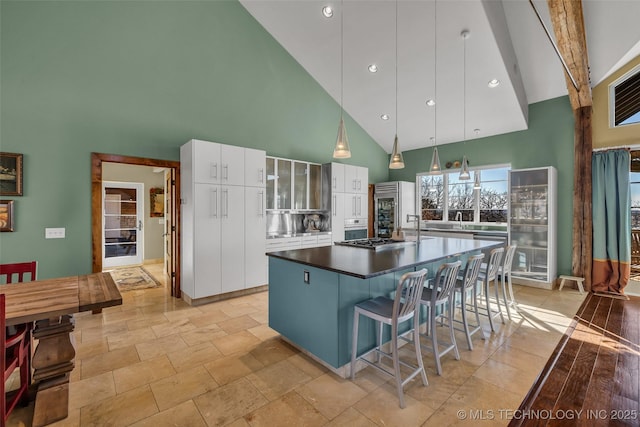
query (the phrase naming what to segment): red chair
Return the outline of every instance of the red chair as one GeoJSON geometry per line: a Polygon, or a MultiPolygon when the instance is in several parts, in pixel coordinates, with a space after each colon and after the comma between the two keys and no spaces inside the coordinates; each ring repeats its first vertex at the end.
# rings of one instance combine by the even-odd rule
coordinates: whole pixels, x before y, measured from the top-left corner
{"type": "Polygon", "coordinates": [[[30,361],[30,331],[26,324],[18,325],[16,332],[9,337],[6,336],[6,328],[5,295],[0,293],[0,336],[2,344],[0,348],[0,368],[4,374],[4,378],[0,395],[1,424],[4,426],[9,415],[19,401],[21,400],[25,401],[28,397],[30,361]],[[5,389],[7,381],[14,371],[19,368],[20,372],[20,387],[7,393],[5,389]]]}
{"type": "MultiPolygon", "coordinates": [[[[4,347],[0,347],[1,358],[0,367],[4,375],[0,397],[0,423],[3,427],[9,415],[19,401],[27,402],[28,396],[27,392],[31,382],[31,367],[30,363],[32,323],[15,325],[9,328],[6,327],[5,294],[0,294],[1,313],[0,318],[0,335],[4,347]],[[20,386],[16,389],[6,393],[6,382],[12,374],[18,367],[20,372],[20,386]]],[[[3,276],[6,284],[36,280],[37,263],[34,261],[28,262],[0,265],[0,280],[3,276]],[[12,279],[17,275],[17,282],[12,279]]]]}

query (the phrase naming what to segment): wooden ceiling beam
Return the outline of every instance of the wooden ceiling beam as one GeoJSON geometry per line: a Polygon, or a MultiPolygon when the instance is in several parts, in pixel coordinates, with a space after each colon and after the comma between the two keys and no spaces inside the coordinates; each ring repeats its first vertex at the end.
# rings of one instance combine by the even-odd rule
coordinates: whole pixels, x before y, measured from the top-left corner
{"type": "Polygon", "coordinates": [[[576,89],[570,77],[565,73],[566,82],[573,111],[583,107],[592,106],[592,95],[590,83],[588,54],[582,4],[582,0],[547,0],[549,11],[558,49],[577,85],[576,89]]]}

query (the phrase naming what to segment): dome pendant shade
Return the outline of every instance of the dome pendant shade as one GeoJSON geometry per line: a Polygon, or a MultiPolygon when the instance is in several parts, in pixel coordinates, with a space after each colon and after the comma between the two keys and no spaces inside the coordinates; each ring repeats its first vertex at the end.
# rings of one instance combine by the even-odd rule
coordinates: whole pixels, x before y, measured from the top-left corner
{"type": "Polygon", "coordinates": [[[441,166],[438,152],[437,147],[434,147],[434,149],[430,166],[429,170],[432,172],[438,172],[441,170],[441,166]]]}
{"type": "Polygon", "coordinates": [[[389,169],[401,169],[405,167],[402,152],[398,150],[398,138],[396,134],[394,141],[393,149],[392,152],[389,165],[389,169]]]}
{"type": "Polygon", "coordinates": [[[347,135],[346,128],[345,128],[342,116],[339,123],[337,138],[335,147],[333,155],[333,158],[350,158],[351,156],[350,148],[347,135]]]}
{"type": "Polygon", "coordinates": [[[466,156],[464,154],[463,158],[460,175],[459,176],[459,180],[469,180],[470,178],[470,173],[468,167],[468,162],[466,156]]]}

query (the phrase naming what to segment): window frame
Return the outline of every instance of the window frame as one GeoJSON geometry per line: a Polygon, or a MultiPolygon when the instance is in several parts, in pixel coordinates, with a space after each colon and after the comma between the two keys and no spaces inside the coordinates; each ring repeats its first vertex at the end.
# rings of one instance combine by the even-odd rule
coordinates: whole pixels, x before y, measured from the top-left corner
{"type": "MultiPolygon", "coordinates": [[[[620,77],[609,84],[608,91],[609,122],[609,129],[622,128],[628,126],[640,125],[640,122],[636,122],[616,125],[615,123],[616,103],[615,91],[616,87],[625,82],[629,79],[637,74],[640,74],[640,63],[626,73],[620,77]]],[[[637,112],[633,114],[637,114],[637,112]]]]}
{"type": "MultiPolygon", "coordinates": [[[[458,223],[455,221],[448,220],[449,208],[449,175],[460,173],[460,169],[453,169],[449,170],[443,170],[436,172],[421,172],[416,174],[416,206],[420,214],[420,219],[421,223],[450,225],[458,223]],[[424,176],[437,176],[442,174],[443,180],[443,211],[442,220],[422,220],[422,207],[421,178],[424,176]]],[[[505,222],[480,222],[480,191],[473,190],[474,217],[474,221],[464,221],[465,225],[486,226],[508,226],[508,220],[509,214],[507,211],[507,217],[505,222]]],[[[482,170],[507,169],[506,185],[508,194],[509,190],[509,172],[513,169],[510,163],[500,164],[488,165],[480,167],[469,168],[472,177],[469,182],[473,184],[476,171],[480,171],[481,175],[481,184],[482,182],[482,170]]]]}

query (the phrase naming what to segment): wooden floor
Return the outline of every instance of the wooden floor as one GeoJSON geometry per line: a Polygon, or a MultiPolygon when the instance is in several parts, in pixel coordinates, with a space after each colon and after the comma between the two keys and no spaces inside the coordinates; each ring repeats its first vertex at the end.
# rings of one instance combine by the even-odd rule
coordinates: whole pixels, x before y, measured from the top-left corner
{"type": "Polygon", "coordinates": [[[628,301],[590,294],[575,315],[574,320],[550,357],[545,367],[518,409],[514,414],[509,426],[581,425],[593,426],[602,425],[640,425],[640,383],[639,378],[640,356],[640,297],[631,297],[628,301]]]}

